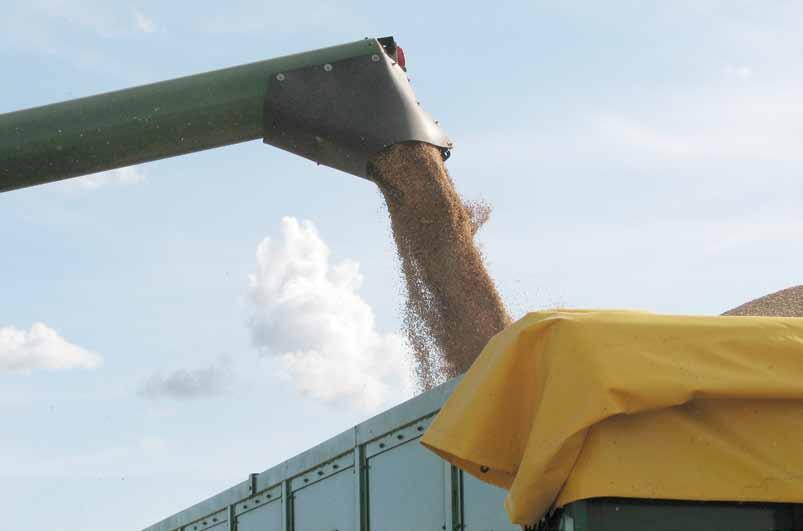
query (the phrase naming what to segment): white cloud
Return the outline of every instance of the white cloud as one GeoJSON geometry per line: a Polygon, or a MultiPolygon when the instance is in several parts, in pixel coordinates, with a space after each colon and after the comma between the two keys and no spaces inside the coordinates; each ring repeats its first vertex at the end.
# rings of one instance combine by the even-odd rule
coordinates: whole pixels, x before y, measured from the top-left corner
{"type": "Polygon", "coordinates": [[[154,21],[139,11],[135,11],[135,20],[136,26],[138,30],[144,33],[153,33],[156,29],[154,21]]]}
{"type": "Polygon", "coordinates": [[[22,330],[10,326],[0,327],[0,371],[21,371],[26,372],[38,369],[56,370],[61,369],[93,369],[99,367],[102,362],[102,357],[98,354],[85,349],[67,341],[54,330],[41,323],[34,323],[29,331],[22,330]]]}
{"type": "Polygon", "coordinates": [[[135,184],[145,181],[145,174],[136,166],[130,166],[113,170],[82,176],[68,181],[69,184],[84,190],[94,190],[106,185],[128,185],[135,184]]]}
{"type": "Polygon", "coordinates": [[[249,296],[253,306],[253,314],[249,323],[254,344],[265,353],[278,357],[285,374],[302,393],[327,402],[348,403],[367,409],[376,409],[390,401],[411,396],[413,387],[409,353],[402,337],[394,333],[382,333],[377,330],[373,310],[359,294],[362,279],[357,262],[347,260],[337,264],[330,264],[330,251],[311,221],[300,222],[290,216],[281,220],[281,237],[277,240],[266,238],[256,247],[257,269],[250,277],[249,296]]]}
{"type": "Polygon", "coordinates": [[[223,365],[213,365],[208,367],[196,369],[179,369],[169,373],[154,375],[141,385],[138,393],[141,397],[151,399],[175,399],[180,400],[206,398],[223,394],[227,388],[228,372],[223,365]]]}

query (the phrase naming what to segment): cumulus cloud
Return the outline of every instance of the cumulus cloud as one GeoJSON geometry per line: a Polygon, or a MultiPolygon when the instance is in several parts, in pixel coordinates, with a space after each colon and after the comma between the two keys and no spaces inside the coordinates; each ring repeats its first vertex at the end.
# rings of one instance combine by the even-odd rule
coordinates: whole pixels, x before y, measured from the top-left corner
{"type": "Polygon", "coordinates": [[[9,326],[0,327],[0,371],[21,371],[26,372],[38,369],[58,370],[63,369],[93,369],[99,367],[102,362],[102,357],[98,354],[71,343],[66,340],[55,331],[42,323],[34,323],[28,331],[9,326]]]}
{"type": "Polygon", "coordinates": [[[67,181],[72,185],[84,190],[94,190],[106,185],[114,184],[119,185],[127,185],[139,183],[145,180],[145,174],[136,166],[131,166],[83,176],[67,181]]]}
{"type": "Polygon", "coordinates": [[[180,369],[167,373],[153,375],[141,385],[138,393],[141,397],[151,399],[166,399],[187,400],[205,398],[219,395],[225,392],[228,379],[228,372],[223,365],[213,365],[208,367],[195,369],[180,369]]]}
{"type": "Polygon", "coordinates": [[[257,269],[250,277],[249,296],[253,311],[249,324],[254,344],[263,352],[279,359],[285,375],[304,394],[326,402],[351,404],[367,409],[376,409],[389,401],[410,396],[413,390],[412,374],[406,344],[399,334],[378,332],[372,307],[358,294],[363,280],[357,262],[349,260],[334,264],[330,263],[330,251],[311,221],[300,222],[290,216],[281,220],[281,236],[276,240],[265,238],[256,249],[257,269]]]}

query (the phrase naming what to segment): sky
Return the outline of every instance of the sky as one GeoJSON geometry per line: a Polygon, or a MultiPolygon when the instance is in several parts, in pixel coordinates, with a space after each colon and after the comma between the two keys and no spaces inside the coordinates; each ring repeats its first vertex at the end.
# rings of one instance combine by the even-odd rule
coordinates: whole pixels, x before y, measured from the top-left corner
{"type": "MultiPolygon", "coordinates": [[[[562,2],[548,1],[462,3],[413,1],[383,5],[372,2],[131,2],[84,0],[0,0],[1,113],[370,37],[393,35],[404,48],[417,97],[456,143],[447,168],[466,199],[485,199],[495,209],[478,236],[491,273],[514,316],[548,307],[629,308],[679,314],[717,314],[756,297],[802,282],[803,118],[803,42],[799,35],[803,5],[789,1],[562,2]]],[[[401,284],[382,199],[372,183],[314,164],[256,141],[0,195],[0,506],[9,529],[141,529],[412,396],[408,353],[400,332],[401,284]]]]}

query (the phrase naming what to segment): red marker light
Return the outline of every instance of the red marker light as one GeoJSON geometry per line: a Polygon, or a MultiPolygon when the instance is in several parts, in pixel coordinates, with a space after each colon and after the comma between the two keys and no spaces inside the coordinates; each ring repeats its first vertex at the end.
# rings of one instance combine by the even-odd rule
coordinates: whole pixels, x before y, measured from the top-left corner
{"type": "Polygon", "coordinates": [[[403,49],[399,46],[397,46],[396,49],[396,56],[397,62],[402,68],[406,70],[406,61],[403,49]]]}

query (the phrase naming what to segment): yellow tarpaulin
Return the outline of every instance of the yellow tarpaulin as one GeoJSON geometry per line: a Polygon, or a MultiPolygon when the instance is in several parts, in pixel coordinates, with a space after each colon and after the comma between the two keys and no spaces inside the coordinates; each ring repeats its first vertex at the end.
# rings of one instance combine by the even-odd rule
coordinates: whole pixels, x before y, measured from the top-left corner
{"type": "Polygon", "coordinates": [[[509,490],[505,503],[511,522],[532,525],[554,504],[560,506],[579,499],[604,496],[669,499],[803,502],[803,319],[758,317],[685,317],[621,311],[560,311],[531,313],[492,339],[464,377],[422,439],[424,445],[469,473],[509,490]]]}

